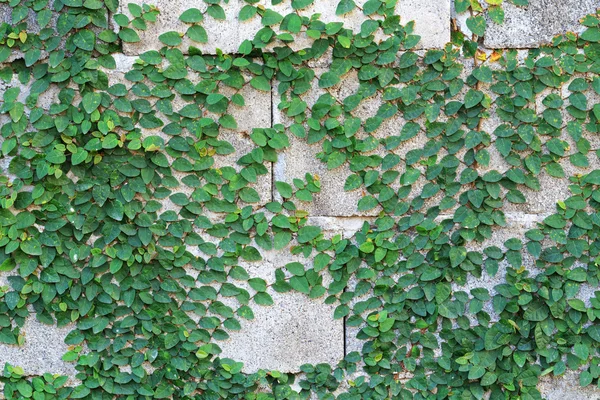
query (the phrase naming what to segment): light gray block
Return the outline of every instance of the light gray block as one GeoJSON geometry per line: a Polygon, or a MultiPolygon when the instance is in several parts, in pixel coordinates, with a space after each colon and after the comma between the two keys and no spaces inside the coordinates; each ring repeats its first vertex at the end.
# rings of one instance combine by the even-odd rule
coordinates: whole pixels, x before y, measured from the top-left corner
{"type": "Polygon", "coordinates": [[[272,306],[253,306],[255,319],[251,321],[241,320],[242,328],[239,332],[230,332],[231,337],[226,341],[217,343],[223,351],[222,357],[227,357],[244,363],[243,372],[252,373],[260,369],[288,372],[298,372],[300,366],[306,363],[316,364],[321,363],[337,364],[343,357],[343,320],[332,320],[334,306],[327,305],[317,300],[310,300],[303,294],[295,292],[281,294],[270,291],[274,302],[272,306]]]}
{"type": "MultiPolygon", "coordinates": [[[[220,93],[229,97],[236,93],[243,95],[245,102],[245,106],[238,106],[232,103],[229,106],[228,111],[235,119],[238,125],[236,130],[221,129],[218,139],[228,141],[235,150],[232,154],[224,155],[214,155],[215,163],[213,167],[218,168],[229,166],[241,170],[243,166],[236,164],[239,159],[253,150],[256,146],[249,136],[254,128],[263,128],[271,126],[271,93],[257,90],[247,83],[238,91],[223,85],[219,88],[220,93]]],[[[134,84],[125,78],[125,73],[131,69],[138,57],[121,54],[115,54],[116,68],[113,70],[104,70],[107,74],[109,81],[109,85],[123,84],[129,89],[134,84]]],[[[266,163],[267,174],[258,176],[256,183],[249,184],[259,193],[260,201],[257,205],[264,205],[271,200],[272,185],[271,178],[272,163],[266,163]]],[[[174,137],[162,132],[162,127],[148,129],[140,127],[142,138],[150,136],[160,136],[166,144],[174,137]]],[[[177,93],[172,103],[174,112],[178,112],[187,105],[192,103],[183,100],[177,93]]],[[[168,198],[163,201],[163,210],[179,210],[181,207],[174,205],[168,198]]],[[[194,190],[182,184],[172,193],[181,192],[191,195],[194,190]]],[[[203,116],[218,121],[219,115],[213,114],[203,109],[203,116]]],[[[189,71],[188,79],[196,82],[201,79],[195,72],[189,71]]],[[[166,124],[169,122],[168,117],[158,111],[156,115],[166,124]]],[[[174,174],[179,181],[187,174],[176,172],[174,174]]],[[[144,81],[150,88],[154,87],[155,83],[144,81]]],[[[193,135],[195,133],[184,131],[183,136],[193,135]]],[[[128,95],[128,99],[134,99],[134,95],[128,95]]],[[[247,75],[246,82],[251,79],[247,75]]]]}
{"type": "Polygon", "coordinates": [[[538,386],[543,398],[550,400],[600,400],[600,388],[596,385],[592,384],[584,388],[579,385],[579,373],[574,371],[567,371],[564,375],[557,377],[548,375],[541,378],[541,382],[538,386]]]}
{"type": "MultiPolygon", "coordinates": [[[[335,366],[344,356],[344,325],[342,319],[334,319],[333,314],[337,304],[328,305],[324,303],[325,295],[317,299],[312,299],[299,292],[278,293],[269,288],[268,292],[275,302],[272,306],[251,305],[255,318],[251,321],[241,319],[241,330],[229,333],[230,339],[216,343],[223,351],[221,356],[244,362],[244,372],[253,373],[260,369],[288,372],[298,372],[301,365],[307,363],[328,363],[335,366]]],[[[312,268],[312,258],[307,259],[300,255],[290,255],[290,248],[279,251],[261,251],[263,261],[253,263],[243,262],[239,263],[253,277],[263,278],[270,286],[275,282],[274,276],[275,270],[291,262],[299,262],[305,265],[306,269],[312,268]]],[[[309,219],[309,225],[321,226],[324,236],[329,238],[337,234],[347,237],[352,235],[363,226],[359,218],[330,218],[318,217],[309,219]]],[[[324,287],[328,286],[331,279],[328,275],[323,275],[324,287]]],[[[255,292],[248,287],[250,294],[255,292]]]]}
{"type": "Polygon", "coordinates": [[[554,36],[569,31],[580,31],[579,19],[590,13],[595,12],[600,5],[597,0],[529,0],[530,5],[526,7],[517,7],[506,1],[503,5],[505,12],[505,19],[502,25],[494,24],[488,17],[488,27],[485,34],[484,43],[487,48],[532,48],[544,44],[549,43],[554,36]]]}
{"type": "Polygon", "coordinates": [[[401,20],[401,24],[405,24],[410,21],[415,21],[415,29],[414,34],[421,35],[421,40],[418,47],[422,49],[437,48],[443,48],[446,43],[450,42],[451,29],[450,25],[451,21],[451,4],[450,0],[400,0],[399,5],[401,20]]]}
{"type": "MultiPolygon", "coordinates": [[[[182,50],[187,52],[189,45],[197,47],[207,54],[215,54],[218,48],[225,53],[236,53],[244,40],[251,40],[262,27],[260,16],[256,15],[248,20],[240,22],[238,15],[245,2],[235,1],[228,4],[221,4],[226,14],[226,20],[217,20],[206,14],[202,26],[207,30],[208,43],[196,43],[183,36],[182,50]]],[[[450,0],[401,0],[395,9],[404,24],[414,20],[416,25],[414,33],[423,37],[417,48],[440,48],[450,41],[450,0]]],[[[164,46],[157,38],[164,32],[175,31],[185,33],[190,25],[180,21],[179,16],[188,9],[194,7],[202,11],[206,11],[206,4],[183,0],[158,0],[153,2],[160,12],[156,23],[149,23],[146,31],[139,32],[140,42],[123,44],[124,52],[129,55],[137,55],[149,50],[157,50],[164,46]]],[[[343,16],[336,15],[337,1],[316,1],[313,5],[298,11],[300,15],[309,17],[315,14],[321,14],[321,20],[326,23],[333,22],[344,22],[345,27],[358,32],[362,23],[369,18],[358,7],[343,16]]],[[[257,5],[272,9],[284,16],[294,11],[289,1],[273,6],[270,1],[261,0],[257,5]]],[[[301,47],[310,47],[311,40],[304,38],[295,45],[301,47]]],[[[126,2],[120,5],[120,12],[131,17],[126,2]]],[[[142,0],[131,0],[136,4],[141,5],[147,2],[142,0]]],[[[367,0],[360,0],[356,2],[360,8],[367,0]]]]}
{"type": "Polygon", "coordinates": [[[62,361],[62,357],[69,349],[64,340],[68,333],[75,328],[74,326],[60,327],[45,325],[36,320],[34,316],[30,316],[26,321],[24,325],[21,329],[21,333],[25,338],[25,343],[22,347],[12,345],[0,344],[0,367],[3,369],[5,362],[15,366],[23,367],[26,376],[37,375],[41,375],[45,373],[59,374],[68,376],[73,380],[77,372],[74,367],[75,364],[62,361]]]}
{"type": "MultiPolygon", "coordinates": [[[[236,53],[241,43],[246,39],[252,39],[261,26],[260,18],[253,18],[247,21],[240,21],[237,17],[245,3],[241,1],[233,1],[228,4],[221,3],[226,15],[226,20],[217,20],[206,14],[201,24],[206,29],[208,37],[208,43],[197,43],[184,36],[181,49],[187,51],[189,46],[194,46],[209,54],[216,54],[216,50],[220,49],[225,53],[236,53]]],[[[126,55],[137,55],[149,50],[157,50],[165,46],[157,39],[161,34],[170,31],[175,31],[184,34],[191,25],[182,22],[178,19],[182,13],[191,8],[197,8],[203,12],[207,9],[207,3],[187,0],[156,0],[152,2],[160,12],[156,23],[148,23],[148,30],[138,32],[141,40],[136,43],[123,43],[123,50],[126,55]]],[[[127,7],[127,3],[133,3],[141,5],[149,2],[142,0],[132,0],[120,4],[120,12],[131,17],[127,7]]]]}

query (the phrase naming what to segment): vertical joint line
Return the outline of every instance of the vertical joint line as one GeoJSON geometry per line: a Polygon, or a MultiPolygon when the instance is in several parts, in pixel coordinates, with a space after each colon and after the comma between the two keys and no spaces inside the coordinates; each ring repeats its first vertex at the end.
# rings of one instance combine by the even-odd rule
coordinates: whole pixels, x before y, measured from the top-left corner
{"type": "MultiPolygon", "coordinates": [[[[273,79],[271,79],[270,84],[271,84],[270,99],[270,127],[273,128],[274,126],[274,113],[273,109],[274,105],[273,83],[273,79]]],[[[271,162],[271,188],[270,192],[271,197],[271,201],[275,200],[274,196],[275,180],[275,163],[271,162]]]]}

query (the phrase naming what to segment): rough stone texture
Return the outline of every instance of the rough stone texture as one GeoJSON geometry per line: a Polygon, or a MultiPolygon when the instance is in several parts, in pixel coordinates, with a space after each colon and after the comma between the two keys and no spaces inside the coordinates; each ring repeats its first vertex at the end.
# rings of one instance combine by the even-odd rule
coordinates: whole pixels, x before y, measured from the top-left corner
{"type": "Polygon", "coordinates": [[[544,399],[551,400],[600,400],[600,387],[592,385],[582,388],[579,384],[579,375],[577,372],[569,371],[562,376],[558,377],[551,377],[547,376],[542,378],[538,387],[544,399]]]}
{"type": "MultiPolygon", "coordinates": [[[[303,179],[306,173],[315,174],[319,176],[321,183],[321,192],[313,195],[314,200],[310,203],[298,202],[300,208],[305,209],[311,216],[343,216],[368,215],[377,215],[380,210],[376,209],[369,213],[357,213],[357,203],[363,195],[360,190],[348,192],[344,190],[344,185],[347,178],[351,173],[346,165],[328,171],[327,165],[316,158],[317,154],[322,151],[322,142],[311,144],[307,143],[306,139],[300,139],[289,133],[291,146],[279,154],[277,162],[274,166],[274,179],[278,181],[284,181],[291,184],[294,178],[303,179]]],[[[358,80],[355,72],[351,72],[343,79],[344,85],[340,84],[328,90],[333,96],[341,100],[347,96],[353,94],[358,87],[358,80]]],[[[317,79],[314,79],[312,88],[301,97],[307,102],[309,108],[315,104],[321,95],[326,94],[325,90],[319,89],[317,79]]],[[[280,101],[278,97],[273,100],[273,124],[281,123],[288,127],[293,121],[277,108],[280,101]]],[[[318,77],[329,69],[317,68],[315,72],[318,77]]],[[[277,195],[275,189],[273,195],[277,195]]]]}
{"type": "MultiPolygon", "coordinates": [[[[246,105],[242,107],[232,104],[228,107],[228,111],[235,119],[238,125],[237,131],[221,129],[219,139],[227,141],[234,147],[235,152],[227,155],[215,155],[215,168],[231,166],[241,170],[242,166],[237,164],[238,159],[252,151],[256,146],[249,136],[253,128],[269,127],[272,125],[271,118],[271,93],[260,91],[247,84],[237,92],[243,96],[246,105]]],[[[123,84],[128,88],[132,87],[132,82],[127,80],[124,75],[135,63],[136,57],[119,54],[114,55],[117,67],[113,70],[105,70],[109,80],[109,85],[123,84]]],[[[257,182],[250,185],[257,191],[260,197],[260,201],[257,205],[261,206],[272,200],[271,195],[272,188],[271,175],[272,165],[267,163],[268,174],[258,176],[257,182]]],[[[154,129],[140,128],[144,137],[155,135],[161,137],[166,144],[173,137],[162,132],[162,127],[154,129]]],[[[190,103],[184,101],[180,96],[176,96],[173,102],[173,111],[177,112],[190,103]]],[[[232,88],[223,86],[219,89],[223,95],[230,96],[236,93],[232,88]]],[[[181,208],[173,204],[167,199],[164,205],[163,210],[178,210],[181,208]]],[[[194,190],[182,184],[178,191],[191,195],[194,190]]],[[[198,75],[190,71],[188,78],[194,82],[200,81],[198,75]]],[[[169,118],[158,111],[157,116],[167,123],[169,118]]],[[[205,116],[218,120],[219,116],[205,112],[205,116]]],[[[178,180],[184,177],[186,173],[177,173],[178,180]]],[[[151,88],[155,85],[151,82],[146,82],[151,88]]]]}
{"type": "MultiPolygon", "coordinates": [[[[254,34],[261,28],[260,19],[254,18],[247,21],[240,21],[236,18],[245,3],[241,1],[233,1],[223,6],[226,16],[226,20],[216,20],[206,13],[202,24],[208,33],[209,41],[203,44],[192,41],[184,35],[182,49],[187,50],[189,46],[195,46],[208,53],[215,54],[217,48],[226,53],[236,53],[243,40],[253,38],[254,34]]],[[[180,21],[179,16],[189,8],[197,8],[205,12],[208,3],[185,0],[156,0],[152,2],[160,11],[156,24],[149,23],[147,31],[139,32],[140,41],[136,43],[124,43],[123,48],[124,52],[129,55],[137,55],[149,50],[157,50],[164,46],[158,39],[159,35],[165,32],[174,31],[185,33],[190,25],[180,21]]],[[[134,3],[140,5],[149,2],[142,0],[134,0],[120,3],[120,13],[130,16],[126,3],[134,3]]]]}
{"type": "Polygon", "coordinates": [[[451,5],[449,0],[400,0],[399,5],[402,24],[414,20],[416,25],[414,33],[421,36],[419,47],[424,49],[431,48],[442,48],[446,43],[450,41],[450,25],[451,5]]]}
{"type": "MultiPolygon", "coordinates": [[[[333,320],[333,313],[336,305],[323,304],[324,296],[318,299],[310,299],[304,294],[295,292],[281,293],[268,289],[274,301],[272,306],[253,306],[254,320],[241,320],[242,330],[230,333],[230,339],[217,343],[223,351],[222,357],[228,357],[244,363],[244,371],[250,373],[255,372],[260,369],[275,370],[286,372],[298,372],[301,365],[307,363],[328,363],[335,366],[344,356],[344,325],[341,319],[333,320]]],[[[287,248],[282,251],[261,251],[263,261],[256,263],[241,263],[251,276],[264,279],[268,284],[274,283],[274,271],[291,262],[302,262],[307,268],[311,268],[312,260],[308,260],[300,255],[295,256],[290,254],[287,248]]],[[[308,224],[322,226],[325,238],[340,234],[344,237],[350,237],[362,227],[363,218],[330,218],[318,217],[309,219],[308,224]]],[[[324,281],[331,280],[327,276],[324,281]]]]}
{"type": "MultiPolygon", "coordinates": [[[[208,35],[208,43],[196,43],[184,36],[182,48],[185,52],[190,45],[200,48],[204,53],[215,54],[217,48],[226,53],[236,53],[243,40],[252,40],[257,31],[262,28],[260,18],[256,16],[246,21],[239,21],[237,17],[245,2],[234,1],[223,5],[227,20],[217,20],[206,14],[202,24],[208,35]]],[[[440,48],[450,41],[450,0],[400,0],[396,9],[404,23],[414,20],[416,24],[414,33],[423,37],[418,48],[440,48]]],[[[154,4],[161,12],[155,24],[150,24],[145,32],[140,32],[140,43],[124,43],[123,48],[127,55],[137,55],[149,50],[158,50],[163,46],[157,36],[170,30],[185,33],[189,25],[179,21],[179,16],[187,9],[195,7],[202,11],[206,10],[207,4],[183,0],[155,0],[154,4]]],[[[317,1],[312,5],[299,11],[299,15],[308,16],[321,13],[321,20],[325,22],[344,22],[346,26],[358,32],[365,17],[358,8],[343,16],[335,15],[338,1],[317,1]]],[[[284,16],[294,11],[288,1],[273,7],[269,1],[262,0],[257,4],[272,8],[284,16]]],[[[121,3],[120,12],[130,16],[126,3],[121,3]]],[[[129,1],[139,5],[148,2],[141,0],[129,1]]],[[[367,0],[358,0],[357,5],[362,6],[367,0]]],[[[304,46],[310,46],[310,41],[302,42],[304,46]]]]}
{"type": "Polygon", "coordinates": [[[0,367],[3,368],[5,363],[22,367],[26,375],[41,375],[48,372],[54,374],[59,374],[69,376],[72,380],[77,373],[74,367],[75,363],[67,363],[60,358],[69,350],[64,340],[68,333],[73,330],[74,326],[61,327],[51,326],[43,324],[36,320],[35,317],[29,317],[20,332],[25,336],[25,343],[22,347],[0,344],[0,367]]]}
{"type": "Polygon", "coordinates": [[[488,17],[488,27],[486,31],[484,42],[485,46],[491,48],[531,48],[550,42],[555,35],[579,29],[579,19],[600,7],[600,3],[596,0],[529,0],[529,7],[517,7],[506,1],[503,5],[505,12],[505,20],[502,25],[494,24],[488,17]]]}
{"type": "Polygon", "coordinates": [[[268,307],[252,307],[256,318],[251,321],[241,320],[242,328],[239,332],[231,333],[231,338],[224,343],[216,343],[224,350],[222,356],[229,357],[244,363],[244,371],[250,373],[255,372],[260,369],[275,370],[286,372],[298,372],[301,365],[307,363],[315,364],[322,363],[337,364],[343,357],[343,320],[332,320],[334,306],[324,305],[321,301],[311,301],[302,293],[293,293],[280,294],[270,291],[275,304],[268,307]]]}

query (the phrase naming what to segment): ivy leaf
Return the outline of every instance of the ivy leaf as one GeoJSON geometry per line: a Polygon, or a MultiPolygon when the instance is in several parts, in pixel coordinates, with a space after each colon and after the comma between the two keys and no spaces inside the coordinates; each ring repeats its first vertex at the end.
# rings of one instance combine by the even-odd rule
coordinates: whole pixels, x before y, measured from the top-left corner
{"type": "Polygon", "coordinates": [[[468,110],[468,108],[472,108],[478,104],[483,100],[484,96],[484,94],[480,91],[475,90],[471,89],[472,90],[469,90],[465,96],[465,106],[468,110]]]}
{"type": "Polygon", "coordinates": [[[93,93],[88,93],[83,97],[82,102],[83,107],[85,111],[89,114],[90,114],[98,108],[100,104],[102,99],[102,95],[100,93],[92,92],[93,93]]]}
{"type": "Polygon", "coordinates": [[[596,27],[591,27],[584,31],[581,35],[581,39],[591,42],[600,42],[600,28],[596,27]]]}
{"type": "Polygon", "coordinates": [[[261,75],[260,75],[251,79],[250,83],[252,87],[253,87],[258,90],[260,90],[266,92],[270,92],[271,90],[271,85],[269,81],[265,76],[261,75]]]}
{"type": "Polygon", "coordinates": [[[226,18],[225,12],[223,8],[220,5],[216,4],[211,4],[207,9],[207,13],[212,17],[215,19],[220,20],[225,20],[226,18]]]}
{"type": "Polygon", "coordinates": [[[533,321],[537,322],[544,321],[549,315],[549,311],[548,306],[544,303],[540,301],[535,301],[530,304],[527,307],[524,314],[524,318],[529,321],[533,321]]]}
{"type": "Polygon", "coordinates": [[[291,117],[301,114],[306,110],[307,106],[306,102],[303,101],[299,98],[294,98],[291,103],[289,108],[288,109],[287,114],[290,118],[291,117]]]}
{"type": "Polygon", "coordinates": [[[162,34],[157,38],[164,44],[168,46],[177,46],[182,43],[182,39],[179,33],[175,31],[170,31],[162,34]]]}
{"type": "Polygon", "coordinates": [[[285,182],[279,181],[278,180],[275,184],[278,192],[279,192],[282,197],[287,198],[291,198],[293,194],[293,190],[292,186],[285,182]]]}
{"type": "Polygon", "coordinates": [[[356,6],[355,2],[352,0],[341,0],[338,4],[336,10],[336,15],[343,15],[352,11],[356,6]]]}
{"type": "MultiPolygon", "coordinates": [[[[493,6],[488,9],[488,14],[492,21],[497,24],[501,25],[504,21],[505,15],[504,9],[500,6],[493,6]]],[[[490,0],[489,0],[485,0],[489,2],[490,0]]],[[[497,1],[495,0],[491,0],[492,1],[497,1]]]]}
{"type": "Polygon", "coordinates": [[[95,34],[91,31],[87,29],[84,29],[77,32],[73,37],[73,43],[78,47],[86,51],[92,51],[94,48],[96,40],[95,34]]]}
{"type": "Polygon", "coordinates": [[[474,16],[467,18],[466,24],[470,31],[474,33],[476,35],[481,37],[485,34],[486,26],[486,21],[483,15],[476,15],[478,16],[474,16]]]}
{"type": "Polygon", "coordinates": [[[240,191],[239,195],[242,200],[247,203],[256,203],[260,201],[260,197],[258,193],[255,189],[251,188],[244,188],[240,191]]]}
{"type": "Polygon", "coordinates": [[[274,304],[272,297],[267,293],[265,292],[257,292],[254,297],[254,301],[258,304],[264,306],[269,306],[274,304]]]}
{"type": "Polygon", "coordinates": [[[319,87],[322,88],[328,88],[334,86],[340,82],[340,79],[338,75],[339,74],[329,71],[322,74],[320,79],[319,80],[319,87]]]}
{"type": "Polygon", "coordinates": [[[251,19],[257,12],[257,8],[253,6],[249,5],[245,5],[240,11],[239,16],[240,21],[245,21],[251,19]]]}
{"type": "Polygon", "coordinates": [[[119,38],[123,41],[129,43],[133,43],[138,42],[141,40],[138,34],[135,30],[126,27],[122,27],[119,31],[119,38]]]}
{"type": "Polygon", "coordinates": [[[195,8],[191,8],[183,12],[179,18],[182,22],[189,23],[195,23],[200,22],[203,20],[203,16],[201,11],[199,9],[195,8]]]}
{"type": "Polygon", "coordinates": [[[35,256],[39,256],[42,255],[42,250],[40,242],[36,239],[31,237],[21,241],[20,244],[20,249],[25,253],[29,255],[35,256]]]}
{"type": "Polygon", "coordinates": [[[268,9],[264,12],[261,22],[263,26],[270,26],[279,24],[283,19],[283,17],[278,13],[272,10],[268,9]]]}
{"type": "Polygon", "coordinates": [[[321,232],[321,228],[316,226],[306,226],[302,228],[301,228],[298,233],[298,242],[301,243],[306,243],[315,239],[321,232]]]}
{"type": "Polygon", "coordinates": [[[192,40],[199,43],[207,43],[208,41],[208,36],[206,31],[205,28],[199,25],[194,25],[189,28],[186,32],[187,37],[192,40]]]}

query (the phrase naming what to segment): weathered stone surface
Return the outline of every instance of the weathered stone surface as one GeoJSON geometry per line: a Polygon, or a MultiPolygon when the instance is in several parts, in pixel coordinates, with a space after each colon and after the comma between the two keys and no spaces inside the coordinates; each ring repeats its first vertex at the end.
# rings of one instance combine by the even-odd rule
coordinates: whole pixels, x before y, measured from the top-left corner
{"type": "Polygon", "coordinates": [[[577,372],[571,371],[567,371],[563,376],[557,377],[546,376],[541,378],[541,382],[538,386],[543,398],[550,400],[600,400],[600,387],[596,386],[593,384],[583,388],[579,384],[579,376],[577,372]]]}
{"type": "Polygon", "coordinates": [[[222,355],[244,363],[244,371],[250,373],[262,369],[289,372],[298,372],[301,365],[307,363],[315,364],[322,363],[337,364],[343,357],[343,321],[332,319],[334,307],[318,301],[311,301],[303,294],[294,292],[283,294],[270,292],[275,304],[268,307],[252,307],[256,318],[251,321],[241,320],[242,328],[239,332],[230,333],[231,337],[228,341],[217,343],[223,351],[222,355]]]}
{"type": "MultiPolygon", "coordinates": [[[[226,20],[217,20],[206,14],[201,25],[206,29],[209,39],[207,43],[197,43],[184,36],[181,48],[186,51],[189,46],[199,47],[202,51],[212,54],[216,54],[216,49],[220,49],[225,53],[236,53],[243,40],[253,38],[255,33],[261,28],[260,19],[254,18],[247,21],[240,21],[237,17],[245,3],[240,1],[234,1],[227,4],[222,4],[226,15],[226,20]]],[[[170,31],[175,31],[184,34],[191,25],[179,21],[180,15],[189,8],[197,8],[203,12],[207,9],[208,3],[185,0],[156,0],[152,2],[160,12],[156,23],[149,23],[147,31],[139,32],[140,41],[136,43],[123,43],[124,53],[130,55],[137,55],[149,50],[157,50],[165,46],[157,39],[161,34],[170,31]]],[[[132,0],[132,1],[120,3],[120,12],[131,17],[126,3],[134,3],[140,5],[148,2],[143,0],[132,0]]]]}
{"type": "MultiPolygon", "coordinates": [[[[243,40],[252,40],[257,31],[262,28],[260,17],[256,16],[246,21],[240,21],[237,17],[245,3],[238,1],[222,5],[226,15],[226,20],[217,20],[206,14],[202,26],[206,29],[209,39],[207,43],[196,43],[184,36],[182,50],[186,51],[190,45],[200,48],[204,53],[215,54],[218,48],[225,53],[236,53],[243,40]]],[[[416,25],[414,33],[423,37],[417,48],[440,48],[450,41],[450,0],[400,0],[396,9],[404,24],[414,20],[416,25]]],[[[123,47],[125,54],[136,55],[149,50],[158,50],[163,46],[157,36],[170,30],[185,33],[190,25],[180,21],[179,16],[186,10],[193,7],[205,11],[208,6],[204,3],[197,3],[186,0],[158,0],[153,2],[160,11],[157,22],[148,24],[148,30],[139,33],[141,41],[136,43],[124,43],[123,47]]],[[[301,16],[310,16],[314,14],[321,14],[321,20],[325,22],[344,22],[346,27],[358,31],[365,18],[359,8],[342,16],[336,15],[337,1],[316,1],[313,5],[298,11],[301,16]]],[[[262,0],[258,4],[272,9],[284,16],[294,11],[288,1],[272,7],[271,2],[262,0]]],[[[126,3],[122,3],[120,13],[130,16],[126,3]]],[[[134,4],[142,5],[146,1],[140,0],[132,0],[134,4]]],[[[365,0],[355,2],[361,7],[367,0],[365,0]]],[[[310,40],[303,44],[309,46],[310,40]]]]}
{"type": "Polygon", "coordinates": [[[410,21],[415,21],[415,29],[414,33],[421,36],[421,40],[418,47],[423,49],[434,48],[441,48],[450,41],[450,33],[451,5],[449,0],[399,0],[399,6],[401,19],[401,23],[404,24],[410,21]]]}
{"type": "MultiPolygon", "coordinates": [[[[231,87],[221,86],[219,91],[226,96],[231,96],[237,92],[245,99],[245,106],[238,106],[234,104],[230,104],[228,111],[235,119],[238,125],[237,130],[227,130],[223,128],[220,132],[219,139],[229,142],[233,147],[235,151],[227,155],[214,155],[215,162],[214,169],[230,165],[240,171],[243,166],[236,164],[239,159],[250,152],[256,147],[249,136],[253,128],[271,127],[271,93],[260,91],[247,84],[238,91],[234,91],[231,87]]],[[[131,70],[137,57],[120,54],[115,55],[116,66],[115,70],[105,70],[109,80],[109,85],[123,84],[129,89],[134,84],[124,77],[125,73],[131,70]]],[[[271,164],[267,163],[268,174],[259,175],[256,182],[249,185],[257,191],[260,197],[260,202],[256,205],[263,205],[272,200],[271,164]]],[[[144,137],[156,135],[161,137],[167,145],[172,136],[165,134],[160,127],[153,129],[140,128],[144,137]]],[[[190,103],[184,100],[177,94],[173,102],[173,111],[177,112],[190,103]]],[[[180,210],[179,206],[175,205],[167,198],[163,204],[163,210],[180,210]]],[[[182,184],[174,192],[181,192],[191,195],[194,190],[182,184]]],[[[188,77],[192,82],[198,82],[201,78],[191,71],[188,77]]],[[[157,115],[165,124],[169,122],[168,117],[157,111],[157,115]]],[[[218,120],[219,115],[204,112],[204,116],[218,120]]],[[[177,172],[176,176],[179,181],[187,174],[177,172]]],[[[148,87],[154,87],[154,83],[147,81],[148,87]]],[[[247,81],[251,78],[247,77],[247,81]]]]}
{"type": "Polygon", "coordinates": [[[555,35],[580,29],[579,19],[588,14],[595,11],[600,5],[597,0],[565,0],[561,1],[551,0],[529,0],[529,7],[517,7],[509,2],[502,4],[505,11],[505,22],[501,25],[495,24],[489,19],[484,41],[485,46],[491,48],[531,48],[550,42],[555,35]]]}
{"type": "MultiPolygon", "coordinates": [[[[309,212],[310,216],[345,216],[364,215],[366,214],[357,212],[357,204],[363,194],[358,190],[348,192],[344,190],[344,185],[347,178],[351,173],[346,164],[333,170],[328,170],[327,165],[316,158],[317,154],[322,151],[322,142],[311,144],[307,143],[306,138],[298,138],[288,132],[291,146],[279,154],[277,162],[274,166],[274,180],[279,181],[284,181],[291,184],[294,179],[304,179],[306,173],[318,175],[321,182],[321,192],[313,195],[314,199],[312,203],[298,202],[299,207],[309,212]]],[[[351,72],[343,79],[344,83],[329,89],[329,93],[341,100],[347,96],[353,94],[358,87],[358,79],[355,72],[351,72]]],[[[307,102],[309,109],[317,102],[320,96],[328,92],[318,88],[317,82],[315,78],[312,89],[302,96],[303,100],[307,102]]],[[[288,127],[293,121],[277,108],[280,101],[277,96],[273,103],[273,124],[281,123],[288,127]]],[[[324,68],[319,68],[315,70],[317,77],[328,70],[324,68]]],[[[378,211],[375,211],[367,215],[377,215],[378,211]]],[[[274,196],[279,195],[274,189],[274,196]]]]}
{"type": "Polygon", "coordinates": [[[69,350],[64,340],[67,335],[75,327],[69,326],[60,328],[43,324],[36,320],[35,317],[29,317],[20,332],[25,336],[25,343],[22,347],[0,344],[0,367],[3,367],[5,363],[22,367],[26,375],[41,375],[45,373],[59,374],[68,376],[73,380],[77,372],[73,363],[67,363],[60,358],[69,350]]]}
{"type": "MultiPolygon", "coordinates": [[[[298,372],[301,365],[307,363],[327,363],[335,365],[344,357],[344,330],[343,319],[333,320],[333,315],[336,305],[323,304],[324,296],[318,299],[309,299],[306,295],[296,292],[280,293],[267,289],[274,301],[274,305],[268,307],[260,306],[253,307],[254,320],[241,320],[242,330],[230,333],[230,339],[217,343],[223,351],[221,355],[244,363],[244,371],[250,373],[262,369],[289,372],[298,372]]],[[[301,262],[307,269],[312,267],[312,260],[299,255],[291,255],[287,248],[281,251],[261,251],[264,260],[256,263],[241,263],[251,276],[264,279],[269,284],[274,283],[274,271],[291,262],[301,262]]],[[[309,224],[322,227],[325,238],[340,234],[344,237],[350,237],[362,227],[362,218],[309,218],[309,224]]],[[[327,282],[330,278],[324,275],[323,280],[327,282]]],[[[252,289],[246,288],[252,293],[252,289]]]]}

